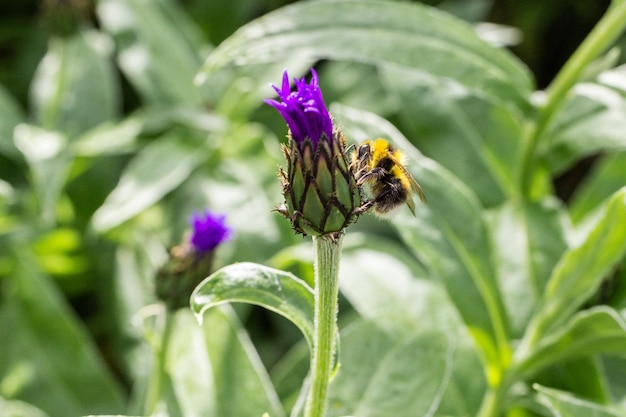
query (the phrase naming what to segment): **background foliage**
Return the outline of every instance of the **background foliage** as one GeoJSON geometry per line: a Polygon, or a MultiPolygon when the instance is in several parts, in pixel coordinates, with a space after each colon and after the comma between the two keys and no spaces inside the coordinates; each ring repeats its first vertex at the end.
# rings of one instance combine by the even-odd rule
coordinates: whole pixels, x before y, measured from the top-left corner
{"type": "MultiPolygon", "coordinates": [[[[541,116],[541,93],[608,7],[608,2],[518,1],[373,2],[353,0],[296,3],[290,7],[279,1],[86,0],[29,2],[4,1],[0,29],[0,330],[0,416],[143,415],[164,318],[151,290],[155,271],[167,258],[167,249],[181,240],[191,213],[207,207],[227,215],[236,237],[218,251],[218,267],[243,260],[277,268],[259,270],[285,288],[286,301],[273,307],[286,318],[243,303],[206,310],[200,327],[189,310],[177,313],[166,364],[167,378],[157,414],[175,416],[284,416],[295,410],[307,367],[307,289],[311,282],[310,242],[294,236],[285,220],[270,211],[281,199],[276,169],[286,128],[273,109],[262,105],[285,68],[298,77],[315,63],[331,113],[353,143],[382,134],[405,150],[430,202],[413,217],[403,208],[389,222],[366,216],[348,230],[341,266],[341,369],[332,385],[331,416],[474,416],[487,411],[491,400],[510,416],[619,416],[626,406],[626,346],[624,253],[626,249],[626,70],[616,49],[606,52],[589,65],[552,116],[526,170],[521,165],[527,131],[541,116]],[[519,30],[481,25],[482,20],[506,24],[519,30]]],[[[224,289],[223,298],[272,307],[262,291],[243,299],[224,289]]],[[[217,278],[227,283],[235,273],[228,266],[217,278]]]]}

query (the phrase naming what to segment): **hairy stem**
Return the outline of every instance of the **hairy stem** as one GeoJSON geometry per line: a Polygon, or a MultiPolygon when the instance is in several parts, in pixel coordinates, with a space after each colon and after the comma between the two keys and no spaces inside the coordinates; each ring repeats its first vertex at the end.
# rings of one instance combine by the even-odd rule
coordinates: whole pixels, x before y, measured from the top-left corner
{"type": "Polygon", "coordinates": [[[306,405],[305,412],[305,417],[324,417],[326,412],[328,387],[333,365],[333,355],[335,348],[335,341],[337,314],[338,286],[338,274],[343,234],[324,235],[319,237],[313,237],[315,252],[315,293],[314,344],[311,362],[311,372],[312,382],[306,405]]]}

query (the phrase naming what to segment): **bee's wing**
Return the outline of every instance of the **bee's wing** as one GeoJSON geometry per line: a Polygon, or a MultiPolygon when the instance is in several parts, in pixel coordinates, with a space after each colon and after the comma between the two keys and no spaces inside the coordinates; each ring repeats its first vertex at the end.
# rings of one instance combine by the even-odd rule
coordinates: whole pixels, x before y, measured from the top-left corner
{"type": "Polygon", "coordinates": [[[415,202],[414,202],[412,197],[410,195],[409,197],[406,201],[406,203],[408,207],[413,215],[414,216],[416,216],[415,209],[415,202]]]}
{"type": "MultiPolygon", "coordinates": [[[[400,161],[394,155],[390,154],[388,156],[394,163],[406,176],[410,182],[412,191],[416,193],[420,198],[422,202],[426,203],[427,201],[425,194],[423,190],[419,184],[412,175],[400,161]]],[[[410,203],[407,203],[414,214],[414,208],[415,206],[411,199],[409,199],[410,203]]]]}

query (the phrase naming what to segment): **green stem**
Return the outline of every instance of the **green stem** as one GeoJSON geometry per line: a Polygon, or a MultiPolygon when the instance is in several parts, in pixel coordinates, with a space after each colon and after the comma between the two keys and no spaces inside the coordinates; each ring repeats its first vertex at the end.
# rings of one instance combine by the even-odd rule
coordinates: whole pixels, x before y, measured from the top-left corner
{"type": "Polygon", "coordinates": [[[496,386],[489,389],[485,395],[479,411],[476,417],[500,417],[504,411],[504,405],[503,403],[510,386],[511,379],[505,375],[503,380],[496,386]]]}
{"type": "Polygon", "coordinates": [[[325,235],[318,237],[313,237],[315,252],[315,293],[314,343],[311,362],[311,368],[312,382],[305,409],[305,417],[324,417],[326,411],[328,387],[333,365],[333,353],[335,349],[335,337],[337,326],[338,274],[343,233],[325,235]]]}
{"type": "Polygon", "coordinates": [[[152,374],[146,396],[146,400],[144,406],[144,415],[149,416],[154,414],[158,405],[159,401],[162,397],[163,385],[167,377],[166,362],[173,326],[175,312],[166,308],[164,315],[165,322],[163,328],[162,336],[160,345],[156,347],[155,358],[155,362],[152,374]]]}
{"type": "Polygon", "coordinates": [[[526,134],[525,146],[522,156],[520,178],[524,195],[529,196],[531,190],[535,155],[539,142],[543,136],[550,122],[562,105],[568,92],[580,78],[587,65],[605,51],[621,34],[626,26],[626,1],[614,1],[602,18],[583,42],[562,68],[547,89],[546,94],[546,100],[540,110],[537,122],[529,128],[526,134]]]}
{"type": "Polygon", "coordinates": [[[481,407],[476,417],[494,417],[498,416],[499,402],[497,399],[497,390],[489,390],[485,395],[482,402],[481,407]]]}

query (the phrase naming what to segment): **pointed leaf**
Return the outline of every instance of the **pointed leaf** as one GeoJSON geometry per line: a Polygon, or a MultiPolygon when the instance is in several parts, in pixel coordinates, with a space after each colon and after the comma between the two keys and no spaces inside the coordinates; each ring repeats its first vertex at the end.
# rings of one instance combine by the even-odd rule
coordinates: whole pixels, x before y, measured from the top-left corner
{"type": "Polygon", "coordinates": [[[230,265],[220,269],[203,281],[194,291],[191,297],[191,304],[192,310],[201,322],[205,311],[218,305],[231,302],[243,302],[258,305],[281,315],[288,319],[298,327],[311,347],[313,346],[313,322],[314,302],[313,291],[307,284],[290,273],[266,267],[262,265],[247,262],[230,265]]]}
{"type": "Polygon", "coordinates": [[[565,215],[564,211],[556,201],[547,200],[540,203],[518,202],[511,201],[489,211],[487,218],[493,242],[494,262],[503,299],[508,311],[513,337],[521,337],[542,298],[543,292],[554,267],[566,249],[565,234],[561,220],[565,215]]]}
{"type": "Polygon", "coordinates": [[[148,2],[139,0],[104,0],[98,2],[97,14],[105,30],[112,34],[117,41],[119,66],[134,87],[145,100],[153,104],[171,104],[178,103],[199,104],[201,100],[200,90],[193,84],[193,79],[201,64],[200,53],[203,46],[197,29],[189,16],[185,15],[176,2],[157,0],[148,2]]]}
{"type": "Polygon", "coordinates": [[[444,283],[451,298],[476,341],[482,349],[482,353],[495,372],[509,359],[507,319],[492,268],[490,246],[482,216],[482,209],[475,195],[457,178],[434,161],[422,156],[389,122],[373,114],[340,106],[333,106],[333,114],[353,137],[360,137],[360,131],[368,132],[369,136],[380,135],[393,141],[406,153],[410,163],[408,168],[422,185],[428,200],[427,204],[417,204],[414,218],[406,207],[400,207],[391,220],[405,242],[418,258],[424,262],[432,275],[444,283]]]}
{"type": "Polygon", "coordinates": [[[601,207],[601,203],[618,190],[626,183],[626,171],[623,166],[626,166],[626,152],[614,153],[603,156],[599,161],[595,163],[591,171],[585,178],[583,182],[576,190],[570,203],[570,215],[574,224],[578,224],[587,215],[592,215],[595,210],[601,207]]]}
{"type": "Polygon", "coordinates": [[[186,144],[177,137],[165,136],[153,142],[145,147],[126,168],[117,186],[111,193],[103,204],[94,214],[92,221],[93,228],[99,232],[105,232],[121,224],[157,202],[181,183],[188,178],[191,173],[207,156],[202,152],[198,152],[197,148],[186,144]]]}
{"type": "Polygon", "coordinates": [[[583,400],[575,397],[569,393],[545,387],[535,384],[533,387],[538,391],[541,402],[545,404],[549,409],[553,413],[554,417],[619,417],[625,415],[623,410],[619,411],[609,407],[583,400]]]}
{"type": "Polygon", "coordinates": [[[56,204],[67,177],[73,157],[71,150],[68,146],[68,137],[59,132],[47,130],[29,124],[19,124],[14,131],[14,142],[28,163],[32,175],[31,182],[39,202],[41,213],[41,217],[45,222],[52,223],[55,218],[56,204]]]}
{"type": "Polygon", "coordinates": [[[283,417],[284,413],[264,367],[246,332],[236,316],[228,306],[223,306],[204,313],[202,327],[198,326],[189,312],[181,310],[177,314],[167,362],[174,398],[183,416],[213,415],[238,417],[259,416],[268,411],[272,416],[283,417]]]}
{"type": "Polygon", "coordinates": [[[553,173],[563,172],[575,162],[587,156],[604,152],[626,151],[626,137],[622,134],[626,128],[626,121],[623,116],[626,111],[626,66],[621,66],[601,73],[593,82],[580,83],[574,87],[571,95],[564,107],[559,113],[547,136],[550,140],[541,151],[544,159],[553,173]]]}
{"type": "Polygon", "coordinates": [[[351,233],[346,236],[343,248],[339,281],[341,291],[362,318],[379,322],[379,326],[387,331],[403,335],[417,328],[442,329],[459,324],[458,318],[441,287],[425,279],[427,273],[417,260],[401,246],[393,241],[381,238],[372,243],[367,236],[351,233]]]}
{"type": "Polygon", "coordinates": [[[13,245],[15,264],[15,270],[3,281],[0,309],[0,327],[5,335],[10,335],[10,342],[0,343],[0,374],[2,378],[2,392],[5,397],[25,401],[39,408],[51,416],[78,416],[93,413],[121,412],[123,408],[121,389],[109,372],[98,353],[96,346],[55,287],[35,267],[36,263],[27,249],[19,245],[13,245]]]}
{"type": "Polygon", "coordinates": [[[437,409],[448,382],[452,368],[453,346],[447,336],[442,333],[433,331],[421,331],[404,338],[384,332],[372,322],[361,322],[342,335],[341,364],[340,372],[332,382],[330,388],[329,408],[332,416],[352,415],[361,417],[378,416],[407,415],[432,416],[437,409]]]}
{"type": "Polygon", "coordinates": [[[20,401],[15,400],[11,401],[5,399],[0,396],[0,414],[4,417],[48,417],[48,415],[41,410],[27,403],[20,401]]]}
{"type": "MultiPolygon", "coordinates": [[[[441,401],[439,409],[444,415],[476,415],[486,384],[483,375],[483,368],[476,354],[476,349],[453,305],[445,293],[445,289],[436,283],[425,279],[426,272],[417,260],[396,243],[379,238],[374,241],[366,236],[361,236],[350,233],[345,237],[340,274],[340,286],[342,294],[346,297],[362,317],[377,324],[380,329],[385,331],[385,337],[394,334],[399,338],[404,338],[411,334],[432,330],[447,334],[450,338],[454,338],[455,350],[453,358],[454,365],[441,401]]],[[[347,348],[342,341],[342,353],[347,348]]],[[[344,354],[349,357],[350,352],[344,354]]]]}
{"type": "Polygon", "coordinates": [[[533,350],[532,354],[521,363],[516,369],[521,379],[546,367],[563,361],[572,360],[583,356],[601,354],[622,354],[626,349],[626,324],[617,312],[607,307],[598,307],[591,310],[581,312],[574,316],[567,325],[554,334],[547,337],[533,350]]]}
{"type": "Polygon", "coordinates": [[[392,64],[453,79],[466,86],[496,97],[505,96],[526,108],[531,85],[529,73],[512,56],[481,41],[471,27],[460,21],[435,9],[421,5],[395,2],[360,0],[335,0],[298,3],[278,10],[254,21],[241,28],[210,54],[202,70],[205,76],[209,76],[219,69],[233,65],[246,65],[270,62],[280,62],[296,54],[304,59],[315,58],[346,60],[385,65],[392,64]]]}
{"type": "Polygon", "coordinates": [[[18,156],[18,152],[13,142],[12,141],[14,128],[24,121],[24,116],[17,102],[1,84],[0,86],[0,154],[14,158],[18,156]]]}
{"type": "Polygon", "coordinates": [[[502,202],[515,189],[514,176],[521,144],[519,139],[522,134],[521,113],[502,101],[507,98],[495,99],[473,91],[466,87],[439,77],[400,68],[386,68],[382,73],[385,90],[397,97],[399,114],[401,119],[401,129],[414,145],[427,155],[452,171],[458,178],[463,179],[477,196],[485,207],[490,207],[502,202]]]}
{"type": "Polygon", "coordinates": [[[98,125],[115,117],[118,113],[119,101],[119,88],[111,59],[113,45],[110,38],[93,30],[83,30],[67,38],[52,38],[47,52],[37,70],[32,84],[31,99],[38,124],[47,129],[63,131],[71,139],[98,125]]]}
{"type": "Polygon", "coordinates": [[[588,299],[595,291],[614,265],[626,254],[626,186],[613,195],[606,204],[604,211],[598,220],[595,226],[580,245],[566,252],[556,266],[546,287],[542,304],[526,334],[526,344],[533,345],[539,338],[550,335],[550,329],[555,329],[557,325],[568,319],[584,301],[588,299]]]}

